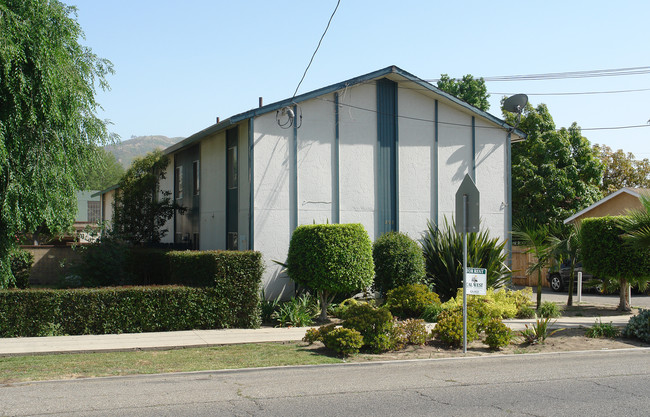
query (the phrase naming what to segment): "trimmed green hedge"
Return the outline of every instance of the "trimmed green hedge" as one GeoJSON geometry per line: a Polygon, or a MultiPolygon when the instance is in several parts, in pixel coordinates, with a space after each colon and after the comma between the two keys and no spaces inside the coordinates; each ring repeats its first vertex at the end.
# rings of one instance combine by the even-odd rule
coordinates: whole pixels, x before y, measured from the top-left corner
{"type": "Polygon", "coordinates": [[[170,250],[165,249],[132,247],[127,260],[127,270],[129,271],[133,285],[172,285],[176,284],[171,281],[169,259],[166,255],[170,250]]]}
{"type": "Polygon", "coordinates": [[[625,231],[620,227],[622,217],[617,216],[584,219],[581,226],[582,240],[582,259],[584,268],[598,277],[623,278],[634,283],[640,278],[650,276],[650,259],[648,251],[636,248],[626,244],[621,237],[625,231]]]}
{"type": "Polygon", "coordinates": [[[167,253],[170,267],[170,279],[174,284],[195,287],[207,287],[214,288],[227,300],[231,313],[237,318],[231,327],[244,327],[253,317],[260,319],[260,293],[262,277],[264,270],[261,252],[252,251],[174,251],[167,253]]]}
{"type": "Polygon", "coordinates": [[[169,262],[172,281],[186,283],[185,287],[132,287],[60,290],[0,290],[0,337],[125,333],[224,328],[254,328],[260,326],[260,287],[263,270],[262,258],[259,252],[187,252],[169,252],[165,257],[169,262]]]}
{"type": "Polygon", "coordinates": [[[0,290],[0,337],[23,337],[57,335],[129,333],[238,327],[243,328],[254,328],[259,326],[259,315],[255,310],[246,317],[231,309],[231,301],[216,288],[165,287],[129,287],[117,288],[59,290],[0,290]]]}

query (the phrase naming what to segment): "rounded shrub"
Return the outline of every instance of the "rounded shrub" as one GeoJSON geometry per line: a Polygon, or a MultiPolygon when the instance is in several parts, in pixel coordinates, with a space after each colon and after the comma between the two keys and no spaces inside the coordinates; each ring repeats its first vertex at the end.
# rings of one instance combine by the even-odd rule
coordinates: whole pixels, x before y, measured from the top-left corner
{"type": "Polygon", "coordinates": [[[400,327],[405,331],[406,339],[408,344],[417,345],[424,345],[427,341],[428,336],[424,320],[420,319],[408,319],[400,323],[400,327]]]}
{"type": "Polygon", "coordinates": [[[372,254],[372,244],[362,224],[324,224],[299,226],[293,233],[290,243],[287,260],[287,270],[289,277],[298,283],[318,292],[320,297],[321,305],[321,314],[320,319],[326,319],[326,314],[331,295],[365,289],[372,284],[374,273],[372,254]]]}
{"type": "Polygon", "coordinates": [[[364,348],[375,353],[393,349],[394,344],[392,339],[393,317],[389,310],[385,308],[376,308],[366,304],[359,304],[350,307],[347,312],[349,318],[343,323],[343,327],[357,330],[362,334],[364,342],[364,348]]]}
{"type": "Polygon", "coordinates": [[[650,343],[650,310],[644,309],[639,309],[639,313],[631,318],[626,326],[623,330],[622,335],[628,338],[636,338],[640,340],[645,342],[650,343]]]}
{"type": "Polygon", "coordinates": [[[440,300],[437,294],[433,292],[424,284],[410,284],[401,286],[387,292],[385,305],[390,310],[393,315],[403,319],[408,318],[420,318],[431,304],[439,304],[440,300]]]}
{"type": "Polygon", "coordinates": [[[321,326],[318,328],[311,328],[307,330],[305,335],[302,340],[302,341],[306,342],[310,345],[317,341],[323,341],[323,337],[328,333],[334,330],[338,326],[334,323],[329,324],[321,326]]]}
{"type": "MultiPolygon", "coordinates": [[[[458,347],[462,345],[463,341],[463,316],[462,309],[452,309],[450,310],[445,310],[438,315],[438,320],[436,326],[432,332],[432,335],[439,338],[443,342],[454,347],[458,347]]],[[[477,324],[473,316],[468,313],[467,326],[467,341],[469,342],[478,339],[477,324]]]]}
{"type": "Polygon", "coordinates": [[[512,333],[511,329],[504,324],[500,319],[496,318],[490,320],[486,326],[485,330],[486,336],[485,343],[493,350],[497,350],[503,347],[507,347],[512,339],[512,333]]]}
{"type": "Polygon", "coordinates": [[[412,239],[403,233],[397,232],[390,232],[383,235],[377,239],[373,246],[373,254],[375,275],[374,288],[382,294],[386,294],[390,290],[399,286],[424,282],[426,278],[425,265],[424,258],[421,247],[412,239]]]}
{"type": "Polygon", "coordinates": [[[363,344],[363,337],[357,330],[346,328],[337,328],[322,336],[323,342],[327,348],[342,356],[349,356],[358,353],[363,344]]]}

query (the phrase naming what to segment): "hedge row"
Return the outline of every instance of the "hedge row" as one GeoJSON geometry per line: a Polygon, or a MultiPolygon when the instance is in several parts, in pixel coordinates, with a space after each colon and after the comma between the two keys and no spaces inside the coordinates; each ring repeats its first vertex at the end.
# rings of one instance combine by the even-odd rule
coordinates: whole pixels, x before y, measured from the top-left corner
{"type": "Polygon", "coordinates": [[[247,323],[252,316],[260,318],[260,293],[262,277],[264,270],[262,253],[254,251],[177,251],[167,253],[170,266],[170,280],[176,284],[182,285],[214,288],[226,298],[231,313],[236,319],[234,327],[246,327],[237,323],[247,323]]]}
{"type": "Polygon", "coordinates": [[[263,270],[261,253],[252,251],[240,252],[215,251],[201,252],[169,252],[166,256],[170,272],[170,281],[185,285],[181,287],[134,287],[58,290],[0,290],[0,337],[125,333],[223,328],[252,328],[260,326],[260,287],[263,270]]]}
{"type": "Polygon", "coordinates": [[[227,296],[215,288],[167,287],[129,287],[119,288],[57,290],[0,290],[0,337],[24,337],[58,335],[106,334],[238,327],[243,328],[259,327],[259,314],[255,308],[245,317],[233,310],[227,296]]]}

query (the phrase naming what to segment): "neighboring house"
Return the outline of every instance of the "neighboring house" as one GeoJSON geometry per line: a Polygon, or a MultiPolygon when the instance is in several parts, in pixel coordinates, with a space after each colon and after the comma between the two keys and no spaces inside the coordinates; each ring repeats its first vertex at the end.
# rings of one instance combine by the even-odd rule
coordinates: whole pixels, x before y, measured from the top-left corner
{"type": "Polygon", "coordinates": [[[104,222],[110,222],[113,218],[113,204],[115,197],[115,195],[118,189],[118,185],[114,185],[106,189],[97,192],[91,195],[99,200],[99,221],[104,222]]]}
{"type": "Polygon", "coordinates": [[[625,187],[617,191],[594,203],[588,207],[578,212],[564,221],[565,224],[580,222],[585,218],[589,218],[609,216],[625,215],[628,210],[637,209],[644,209],[639,199],[642,193],[648,193],[650,190],[641,188],[631,188],[625,187]]]}
{"type": "Polygon", "coordinates": [[[492,236],[507,239],[511,229],[510,142],[522,140],[525,135],[494,116],[473,107],[399,68],[392,66],[285,100],[250,110],[217,123],[164,150],[170,159],[166,179],[160,185],[161,190],[171,190],[177,202],[189,209],[184,215],[177,214],[167,225],[169,232],[163,241],[189,244],[196,249],[258,250],[263,254],[266,266],[264,281],[267,298],[294,291],[293,284],[274,261],[285,261],[292,232],[298,225],[317,223],[363,223],[372,240],[389,231],[403,231],[417,240],[426,229],[429,218],[435,223],[454,216],[456,191],[467,172],[473,177],[481,194],[482,225],[490,230],[492,236]]]}
{"type": "Polygon", "coordinates": [[[77,191],[76,195],[77,199],[77,214],[75,219],[74,228],[77,235],[81,242],[88,242],[88,236],[84,231],[86,227],[96,225],[101,217],[100,199],[96,191],[92,190],[90,191],[77,191]]]}

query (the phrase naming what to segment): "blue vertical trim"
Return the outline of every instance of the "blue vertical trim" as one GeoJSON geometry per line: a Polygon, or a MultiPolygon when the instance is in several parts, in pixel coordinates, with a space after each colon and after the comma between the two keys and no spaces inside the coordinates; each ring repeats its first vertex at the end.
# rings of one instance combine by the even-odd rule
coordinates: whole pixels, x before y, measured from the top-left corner
{"type": "Polygon", "coordinates": [[[438,100],[435,100],[434,117],[434,142],[432,162],[433,174],[431,179],[432,183],[433,217],[434,224],[437,226],[439,221],[439,164],[438,158],[439,148],[439,133],[438,100]]]}
{"type": "Polygon", "coordinates": [[[395,82],[394,91],[394,139],[394,163],[393,167],[394,171],[394,185],[392,185],[393,189],[394,207],[394,224],[392,230],[399,231],[399,220],[400,216],[399,205],[400,196],[399,191],[399,116],[398,98],[399,90],[395,82]]]}
{"type": "Polygon", "coordinates": [[[506,177],[506,184],[505,221],[505,238],[507,242],[507,247],[508,257],[507,264],[512,270],[512,172],[511,168],[512,164],[511,141],[511,133],[509,132],[506,138],[506,165],[505,169],[506,177]]]}
{"type": "Polygon", "coordinates": [[[378,141],[377,158],[377,184],[378,230],[377,237],[391,231],[397,230],[397,220],[398,216],[397,207],[398,194],[397,179],[397,101],[397,83],[384,78],[377,81],[377,98],[377,137],[378,141]]]}
{"type": "Polygon", "coordinates": [[[249,250],[254,250],[254,120],[252,117],[248,119],[248,160],[249,182],[249,250]]]}
{"type": "Polygon", "coordinates": [[[333,154],[334,154],[333,162],[332,185],[332,214],[333,216],[332,223],[340,223],[340,133],[339,124],[340,120],[339,109],[339,95],[337,91],[334,95],[334,106],[335,128],[335,137],[333,154]]]}
{"type": "MultiPolygon", "coordinates": [[[[297,164],[298,154],[298,148],[297,144],[298,140],[298,128],[296,124],[297,117],[294,117],[293,126],[293,140],[291,146],[291,155],[290,178],[291,184],[290,182],[291,215],[290,224],[291,234],[297,228],[298,224],[298,168],[297,164]]],[[[294,115],[298,116],[297,105],[293,106],[294,115]]]]}
{"type": "Polygon", "coordinates": [[[472,157],[471,174],[472,179],[476,184],[476,121],[475,116],[472,116],[472,154],[471,159],[472,157]]]}

